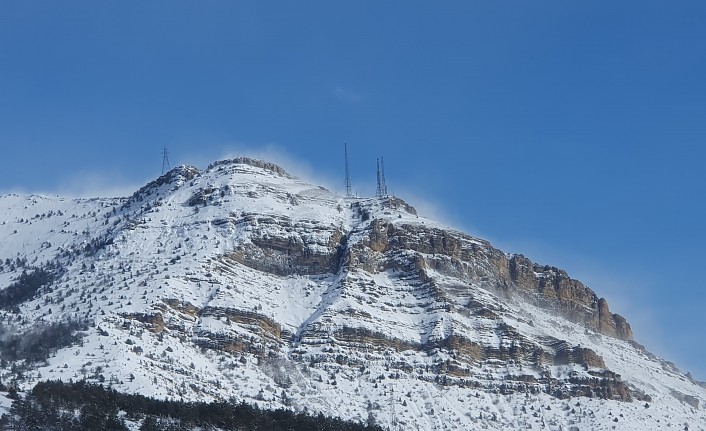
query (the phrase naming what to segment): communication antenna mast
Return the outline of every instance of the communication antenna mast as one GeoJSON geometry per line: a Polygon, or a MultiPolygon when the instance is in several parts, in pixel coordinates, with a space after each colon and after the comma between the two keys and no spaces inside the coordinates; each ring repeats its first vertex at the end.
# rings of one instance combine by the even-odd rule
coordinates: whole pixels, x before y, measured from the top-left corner
{"type": "Polygon", "coordinates": [[[170,168],[169,160],[168,155],[168,150],[166,144],[163,149],[163,154],[162,171],[162,175],[164,175],[166,171],[168,171],[170,168]]]}
{"type": "Polygon", "coordinates": [[[383,196],[387,196],[388,194],[385,177],[384,162],[384,160],[381,156],[380,160],[381,174],[381,181],[383,196]]]}
{"type": "Polygon", "coordinates": [[[381,174],[380,169],[380,160],[376,158],[377,168],[377,173],[376,178],[377,182],[376,195],[377,197],[381,197],[382,195],[381,174]]]}
{"type": "Polygon", "coordinates": [[[351,178],[349,172],[349,164],[348,157],[347,144],[344,140],[345,163],[345,177],[346,195],[348,198],[352,197],[352,189],[351,178]]]}
{"type": "Polygon", "coordinates": [[[377,182],[376,197],[383,197],[388,195],[387,189],[385,181],[384,166],[384,161],[382,157],[377,160],[377,182]]]}

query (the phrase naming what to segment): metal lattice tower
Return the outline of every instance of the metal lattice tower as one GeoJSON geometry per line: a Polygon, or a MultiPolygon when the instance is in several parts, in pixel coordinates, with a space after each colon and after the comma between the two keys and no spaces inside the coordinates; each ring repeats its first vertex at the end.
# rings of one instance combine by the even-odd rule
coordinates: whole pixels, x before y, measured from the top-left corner
{"type": "Polygon", "coordinates": [[[381,176],[381,180],[382,190],[383,196],[388,196],[388,192],[386,184],[385,176],[384,161],[384,160],[381,156],[380,160],[381,176]]]}
{"type": "Polygon", "coordinates": [[[384,166],[384,162],[382,158],[377,159],[377,182],[376,197],[383,197],[388,195],[387,189],[385,181],[384,166]]]}
{"type": "Polygon", "coordinates": [[[349,164],[348,157],[347,144],[348,143],[344,142],[345,162],[345,177],[346,195],[348,198],[352,197],[352,184],[351,178],[349,172],[349,164]]]}
{"type": "Polygon", "coordinates": [[[168,150],[166,146],[166,144],[163,149],[163,154],[162,171],[162,175],[164,175],[166,171],[168,171],[170,168],[168,154],[168,150]]]}
{"type": "Polygon", "coordinates": [[[376,179],[377,183],[376,194],[377,197],[381,197],[382,195],[381,179],[380,168],[380,160],[376,158],[377,168],[377,172],[376,179]]]}

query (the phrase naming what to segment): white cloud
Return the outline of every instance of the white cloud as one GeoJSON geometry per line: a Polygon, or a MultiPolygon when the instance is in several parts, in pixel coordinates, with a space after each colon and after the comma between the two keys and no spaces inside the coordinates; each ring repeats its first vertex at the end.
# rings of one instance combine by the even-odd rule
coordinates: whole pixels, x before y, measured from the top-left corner
{"type": "Polygon", "coordinates": [[[344,102],[351,103],[357,103],[366,100],[368,96],[365,94],[351,89],[338,86],[333,91],[333,96],[339,100],[344,102]]]}

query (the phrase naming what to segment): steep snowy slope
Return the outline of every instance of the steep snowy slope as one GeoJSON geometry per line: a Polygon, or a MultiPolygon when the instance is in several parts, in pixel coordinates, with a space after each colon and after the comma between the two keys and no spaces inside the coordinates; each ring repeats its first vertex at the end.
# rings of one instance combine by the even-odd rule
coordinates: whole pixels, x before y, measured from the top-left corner
{"type": "Polygon", "coordinates": [[[634,342],[627,320],[610,312],[606,301],[558,268],[534,264],[522,256],[505,254],[487,243],[417,215],[414,209],[398,198],[347,199],[291,176],[277,165],[243,158],[214,163],[204,172],[192,167],[178,167],[128,198],[73,200],[55,197],[11,195],[0,197],[0,276],[2,319],[5,331],[23,333],[44,323],[84,320],[89,324],[79,344],[60,349],[46,360],[27,365],[19,359],[5,363],[1,381],[27,389],[40,379],[86,379],[103,382],[121,390],[184,400],[235,399],[270,407],[284,406],[407,429],[685,429],[706,429],[706,390],[671,365],[651,355],[634,342]],[[48,275],[38,283],[24,282],[42,270],[48,275]],[[35,286],[28,296],[17,293],[26,286],[35,286]]]}

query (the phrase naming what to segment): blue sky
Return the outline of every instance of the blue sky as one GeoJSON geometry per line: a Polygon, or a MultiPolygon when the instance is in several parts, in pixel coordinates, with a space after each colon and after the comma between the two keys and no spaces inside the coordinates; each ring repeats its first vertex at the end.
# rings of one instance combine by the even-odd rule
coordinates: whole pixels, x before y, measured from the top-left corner
{"type": "Polygon", "coordinates": [[[706,326],[706,286],[701,274],[706,256],[704,159],[706,155],[706,2],[602,1],[315,2],[155,1],[79,2],[0,2],[0,190],[60,193],[119,193],[160,174],[162,146],[169,145],[172,163],[204,164],[227,155],[248,152],[276,159],[296,173],[313,177],[343,191],[342,141],[349,141],[354,188],[361,194],[374,194],[375,157],[384,156],[389,189],[430,214],[491,241],[506,251],[522,253],[536,261],[561,267],[593,288],[632,323],[638,341],[706,381],[704,330],[706,326]]]}

